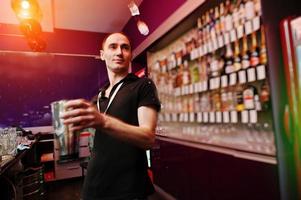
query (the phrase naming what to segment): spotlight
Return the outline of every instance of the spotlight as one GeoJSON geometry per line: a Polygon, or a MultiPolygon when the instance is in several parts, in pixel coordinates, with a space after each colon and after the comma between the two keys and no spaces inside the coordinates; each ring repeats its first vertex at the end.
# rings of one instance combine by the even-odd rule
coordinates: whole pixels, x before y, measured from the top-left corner
{"type": "Polygon", "coordinates": [[[11,5],[17,17],[20,22],[20,29],[21,31],[25,36],[27,40],[29,47],[34,51],[41,51],[45,50],[46,46],[46,42],[40,37],[42,32],[41,26],[40,24],[41,16],[42,18],[41,10],[37,1],[38,0],[11,0],[11,5]]]}
{"type": "Polygon", "coordinates": [[[28,19],[34,19],[38,21],[40,21],[42,16],[41,11],[41,10],[37,1],[35,0],[12,0],[11,3],[11,5],[16,15],[19,20],[28,19]]]}
{"type": "Polygon", "coordinates": [[[149,31],[149,29],[146,23],[143,21],[139,19],[138,19],[137,23],[137,27],[140,33],[145,36],[148,35],[149,31]]]}

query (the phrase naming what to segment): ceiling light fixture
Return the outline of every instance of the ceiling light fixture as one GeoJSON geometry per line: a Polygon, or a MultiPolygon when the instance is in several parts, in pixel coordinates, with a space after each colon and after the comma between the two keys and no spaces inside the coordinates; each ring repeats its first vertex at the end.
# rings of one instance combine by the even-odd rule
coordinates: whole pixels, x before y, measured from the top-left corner
{"type": "Polygon", "coordinates": [[[135,21],[136,21],[137,25],[137,27],[140,33],[145,36],[149,34],[149,29],[147,25],[140,17],[140,12],[138,7],[135,3],[134,1],[131,1],[128,5],[130,11],[132,16],[133,16],[135,21]]]}
{"type": "Polygon", "coordinates": [[[35,0],[12,0],[11,3],[12,8],[14,11],[17,17],[20,21],[24,19],[32,19],[36,20],[40,22],[42,16],[41,11],[41,10],[37,1],[35,0]]]}
{"type": "Polygon", "coordinates": [[[20,29],[21,31],[25,36],[27,40],[29,47],[34,51],[43,51],[46,47],[46,42],[42,39],[41,38],[42,29],[40,23],[42,17],[42,13],[38,3],[37,0],[11,0],[11,6],[20,22],[20,29]]]}

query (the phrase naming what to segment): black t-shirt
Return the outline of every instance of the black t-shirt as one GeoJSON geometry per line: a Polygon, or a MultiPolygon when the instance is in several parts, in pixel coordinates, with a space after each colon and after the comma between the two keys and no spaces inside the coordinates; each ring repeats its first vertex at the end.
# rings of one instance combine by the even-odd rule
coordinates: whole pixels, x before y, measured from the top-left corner
{"type": "MultiPolygon", "coordinates": [[[[91,160],[89,162],[88,169],[84,184],[82,196],[84,200],[104,199],[107,200],[120,199],[125,200],[140,197],[145,197],[155,191],[147,173],[147,162],[145,150],[137,147],[129,143],[117,139],[103,132],[103,130],[97,130],[94,139],[94,147],[91,160]]],[[[158,111],[160,110],[160,103],[157,95],[157,91],[153,82],[147,78],[139,78],[132,74],[128,74],[125,78],[115,85],[110,93],[109,98],[111,97],[119,83],[123,82],[120,88],[107,111],[108,115],[115,117],[126,123],[138,126],[138,108],[141,106],[147,106],[152,107],[158,111]]],[[[99,102],[101,112],[105,112],[109,100],[104,94],[106,87],[101,92],[102,94],[99,102]]]]}

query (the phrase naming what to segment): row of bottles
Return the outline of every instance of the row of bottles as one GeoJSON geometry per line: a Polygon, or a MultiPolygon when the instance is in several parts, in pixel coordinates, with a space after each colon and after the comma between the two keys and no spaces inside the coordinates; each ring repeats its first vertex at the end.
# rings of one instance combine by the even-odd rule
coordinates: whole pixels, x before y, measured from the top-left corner
{"type": "MultiPolygon", "coordinates": [[[[262,47],[257,46],[255,33],[260,29],[260,3],[258,0],[252,1],[253,0],[243,1],[232,1],[228,0],[225,5],[228,11],[224,11],[224,2],[215,8],[215,15],[213,9],[207,12],[198,19],[197,28],[186,36],[174,49],[161,56],[153,66],[153,70],[155,71],[164,73],[169,72],[175,68],[180,67],[185,68],[185,62],[205,56],[211,57],[214,62],[215,57],[220,58],[222,53],[224,59],[228,59],[229,56],[235,57],[233,56],[239,57],[237,51],[233,55],[232,46],[235,46],[235,50],[239,49],[238,41],[242,40],[243,45],[241,45],[244,49],[241,56],[246,60],[245,55],[249,56],[251,54],[253,58],[257,56],[259,48],[264,53],[265,45],[264,38],[261,43],[262,47]],[[240,8],[239,21],[241,21],[240,29],[237,29],[235,17],[238,14],[235,14],[238,7],[240,8]],[[252,45],[248,46],[248,42],[249,38],[252,38],[252,45]],[[243,14],[246,13],[250,12],[252,14],[243,14]],[[225,24],[233,24],[230,26],[225,24]]],[[[220,64],[215,64],[211,67],[221,68],[224,66],[220,64]]],[[[264,37],[263,27],[261,27],[262,32],[261,37],[264,37]]],[[[256,65],[256,62],[252,62],[253,65],[256,65]]]]}
{"type": "Polygon", "coordinates": [[[195,93],[193,94],[180,96],[176,98],[170,95],[162,95],[160,99],[163,106],[162,111],[170,113],[174,112],[178,113],[183,112],[191,112],[228,111],[236,110],[237,111],[256,109],[258,111],[265,111],[269,109],[270,93],[268,85],[266,81],[261,83],[259,90],[256,86],[250,84],[248,85],[238,85],[233,87],[225,88],[218,90],[211,91],[203,93],[195,93]]]}
{"type": "MultiPolygon", "coordinates": [[[[247,35],[259,29],[261,12],[260,1],[258,0],[247,0],[243,1],[239,0],[234,0],[232,1],[228,0],[224,3],[222,3],[206,12],[198,18],[197,23],[197,33],[196,46],[202,47],[201,52],[201,56],[216,49],[228,44],[230,40],[232,42],[238,39],[240,39],[243,35],[247,35]]],[[[196,39],[192,37],[189,43],[191,44],[196,39]]]]}
{"type": "MultiPolygon", "coordinates": [[[[156,68],[151,70],[154,81],[162,88],[162,92],[172,94],[176,93],[172,89],[178,88],[192,84],[199,84],[200,89],[195,89],[196,92],[200,92],[215,89],[222,87],[226,87],[265,79],[266,77],[267,54],[265,41],[264,29],[262,25],[260,33],[254,32],[249,36],[251,37],[245,35],[241,40],[237,40],[233,43],[229,43],[226,47],[214,52],[201,57],[199,59],[192,61],[185,60],[182,64],[175,68],[166,71],[165,63],[161,62],[160,69],[162,69],[159,73],[156,68]],[[257,36],[260,36],[260,47],[258,46],[258,42],[257,36]]],[[[180,92],[185,94],[190,92],[180,92]]]]}
{"type": "Polygon", "coordinates": [[[240,121],[237,118],[237,112],[241,112],[241,121],[245,123],[251,121],[254,123],[257,122],[257,112],[262,111],[268,111],[270,108],[270,93],[268,85],[265,80],[264,82],[257,84],[259,88],[255,85],[238,85],[234,87],[225,88],[218,90],[211,91],[203,93],[195,93],[193,94],[180,96],[176,98],[174,96],[161,94],[160,98],[162,105],[162,111],[160,115],[160,120],[163,121],[186,122],[190,121],[191,122],[220,122],[231,122],[236,123],[240,121]],[[229,112],[233,112],[232,116],[237,119],[226,118],[229,112]],[[209,113],[214,113],[215,116],[211,117],[210,118],[209,113]],[[255,118],[251,118],[256,110],[255,118]],[[251,111],[250,114],[244,111],[251,111]],[[250,117],[246,116],[245,115],[250,115],[250,117]]]}

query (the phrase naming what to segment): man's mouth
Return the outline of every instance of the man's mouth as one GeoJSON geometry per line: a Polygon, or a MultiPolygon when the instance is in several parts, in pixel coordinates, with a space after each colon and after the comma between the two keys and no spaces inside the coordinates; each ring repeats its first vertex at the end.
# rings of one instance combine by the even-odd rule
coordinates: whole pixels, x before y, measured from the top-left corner
{"type": "Polygon", "coordinates": [[[113,59],[114,62],[121,63],[125,61],[122,59],[113,59]]]}

